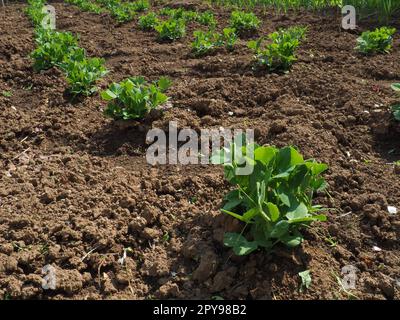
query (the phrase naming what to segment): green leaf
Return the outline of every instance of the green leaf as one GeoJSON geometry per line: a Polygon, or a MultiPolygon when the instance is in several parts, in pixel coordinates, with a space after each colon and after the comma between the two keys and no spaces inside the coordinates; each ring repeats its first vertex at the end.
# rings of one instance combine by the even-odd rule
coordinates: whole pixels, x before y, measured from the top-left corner
{"type": "Polygon", "coordinates": [[[291,248],[295,247],[301,244],[302,240],[303,242],[303,237],[299,234],[297,235],[289,235],[285,236],[280,239],[285,245],[291,248]]]}
{"type": "Polygon", "coordinates": [[[400,121],[400,104],[398,105],[396,105],[392,106],[392,109],[394,117],[397,121],[400,121]]]}
{"type": "Polygon", "coordinates": [[[274,222],[278,220],[280,215],[279,209],[274,203],[268,202],[266,203],[268,210],[269,214],[271,218],[271,221],[274,222]]]}
{"type": "Polygon", "coordinates": [[[228,210],[229,211],[234,208],[236,207],[243,202],[243,200],[240,194],[239,190],[234,190],[230,192],[229,192],[225,198],[226,202],[227,201],[223,208],[224,210],[228,210]]]}
{"type": "Polygon", "coordinates": [[[243,214],[243,221],[247,222],[251,222],[249,221],[255,216],[260,213],[259,209],[257,208],[253,208],[247,211],[247,212],[243,214]]]}
{"type": "Polygon", "coordinates": [[[166,91],[171,85],[171,81],[165,77],[161,77],[157,83],[159,88],[160,88],[161,91],[166,91]]]}
{"type": "Polygon", "coordinates": [[[246,221],[243,217],[243,216],[240,215],[229,211],[227,210],[221,209],[221,211],[229,215],[230,215],[235,218],[243,222],[247,222],[246,221]]]}
{"type": "Polygon", "coordinates": [[[282,237],[286,234],[288,233],[290,225],[288,221],[286,220],[281,220],[275,225],[270,234],[270,235],[272,238],[276,238],[278,239],[282,237]]]}
{"type": "Polygon", "coordinates": [[[392,89],[396,91],[400,91],[400,83],[393,83],[391,86],[392,89]]]}
{"type": "Polygon", "coordinates": [[[295,189],[299,187],[303,182],[309,174],[309,170],[306,165],[299,165],[301,166],[297,166],[295,171],[293,173],[291,178],[290,185],[291,189],[295,189]]]}
{"type": "Polygon", "coordinates": [[[276,153],[276,149],[272,147],[257,147],[254,152],[254,156],[256,161],[260,161],[264,164],[266,165],[274,158],[276,153]]]}
{"type": "Polygon", "coordinates": [[[327,217],[324,215],[316,215],[312,216],[309,216],[301,218],[294,219],[290,219],[289,222],[290,224],[301,223],[316,221],[320,221],[322,222],[327,221],[327,217]]]}
{"type": "Polygon", "coordinates": [[[314,179],[310,182],[310,186],[311,186],[313,190],[320,191],[322,191],[327,188],[328,184],[327,186],[326,180],[321,177],[314,179]]]}
{"type": "Polygon", "coordinates": [[[311,163],[307,163],[308,165],[311,164],[311,168],[313,175],[318,175],[320,174],[328,169],[328,165],[323,163],[318,163],[315,162],[311,163]]]}
{"type": "Polygon", "coordinates": [[[225,206],[224,204],[223,209],[229,211],[235,208],[242,203],[243,200],[241,199],[232,199],[225,203],[225,206]]]}
{"type": "Polygon", "coordinates": [[[289,212],[287,212],[286,217],[290,220],[301,219],[307,217],[308,213],[308,209],[306,205],[302,202],[297,205],[289,209],[289,212]]]}
{"type": "Polygon", "coordinates": [[[254,241],[250,242],[245,239],[242,235],[235,233],[225,233],[224,238],[224,245],[228,247],[232,247],[235,254],[240,256],[245,255],[247,255],[256,250],[258,247],[257,243],[254,241]]]}
{"type": "Polygon", "coordinates": [[[292,206],[291,205],[290,199],[289,197],[284,191],[278,190],[278,195],[279,199],[283,202],[282,203],[288,207],[292,206]]]}
{"type": "Polygon", "coordinates": [[[310,272],[310,270],[306,270],[302,272],[299,272],[298,274],[301,279],[301,285],[300,290],[301,292],[305,289],[304,288],[308,289],[310,287],[312,280],[310,272]]]}
{"type": "Polygon", "coordinates": [[[252,225],[251,232],[253,236],[255,242],[257,242],[258,246],[263,247],[267,249],[271,249],[273,245],[273,243],[269,234],[264,230],[263,225],[256,223],[252,225]]]}
{"type": "Polygon", "coordinates": [[[115,93],[110,90],[106,90],[101,93],[101,97],[106,101],[109,101],[117,98],[117,96],[115,93]]]}

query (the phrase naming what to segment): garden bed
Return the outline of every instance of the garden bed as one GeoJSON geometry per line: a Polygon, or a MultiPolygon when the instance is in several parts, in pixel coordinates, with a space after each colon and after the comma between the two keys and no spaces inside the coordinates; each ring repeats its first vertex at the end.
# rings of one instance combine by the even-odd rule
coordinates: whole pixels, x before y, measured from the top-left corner
{"type": "MultiPolygon", "coordinates": [[[[0,297],[15,299],[146,299],[159,298],[184,299],[220,297],[228,299],[346,299],[350,297],[336,280],[344,266],[353,265],[358,269],[357,288],[350,293],[361,299],[400,299],[400,215],[389,215],[387,205],[400,207],[400,178],[393,162],[400,159],[400,140],[396,126],[389,118],[389,107],[395,97],[390,87],[391,83],[400,81],[400,40],[396,35],[392,52],[384,55],[361,56],[353,50],[360,31],[375,28],[373,23],[363,23],[357,31],[347,32],[340,30],[340,17],[333,13],[292,12],[280,15],[269,10],[253,10],[263,22],[257,35],[265,35],[281,27],[308,25],[307,38],[299,49],[299,59],[288,74],[255,73],[252,68],[252,53],[242,38],[232,53],[222,49],[209,56],[195,58],[191,53],[192,32],[201,26],[189,24],[186,37],[172,43],[158,43],[154,33],[139,30],[135,21],[119,25],[107,14],[97,15],[80,11],[77,7],[59,2],[51,2],[57,13],[57,29],[80,34],[80,44],[90,56],[103,57],[110,72],[99,84],[104,90],[110,82],[137,75],[153,81],[165,75],[174,82],[168,91],[173,107],[151,126],[165,129],[170,121],[178,121],[179,127],[202,128],[254,128],[258,144],[296,145],[306,158],[314,158],[329,165],[329,171],[324,175],[329,185],[329,195],[321,195],[314,201],[332,209],[327,212],[328,220],[305,232],[305,242],[294,250],[278,246],[271,255],[261,250],[246,257],[236,257],[222,243],[223,232],[240,229],[239,223],[220,212],[223,197],[230,187],[224,180],[222,168],[215,166],[151,166],[146,163],[145,131],[136,126],[119,127],[101,113],[106,104],[98,95],[71,102],[65,94],[65,81],[57,68],[36,74],[28,54],[35,48],[33,28],[23,11],[26,5],[14,2],[1,9],[0,33],[0,91],[12,92],[11,98],[0,94],[0,297]],[[57,269],[57,286],[55,290],[42,290],[42,268],[49,263],[57,269]],[[300,294],[298,272],[311,269],[313,284],[300,294]],[[125,248],[127,256],[123,264],[119,263],[125,248]]],[[[220,26],[227,25],[231,10],[225,7],[212,7],[220,26]]],[[[191,7],[202,11],[209,7],[202,3],[194,3],[191,7]]],[[[400,22],[391,24],[400,30],[400,22]]]]}

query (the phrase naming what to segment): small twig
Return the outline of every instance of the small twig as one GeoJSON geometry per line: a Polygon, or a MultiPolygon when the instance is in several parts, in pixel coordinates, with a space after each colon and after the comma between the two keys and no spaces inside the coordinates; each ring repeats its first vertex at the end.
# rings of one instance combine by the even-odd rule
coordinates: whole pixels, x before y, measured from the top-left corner
{"type": "Polygon", "coordinates": [[[352,211],[345,213],[339,216],[339,218],[341,218],[349,215],[352,214],[352,211]]]}
{"type": "Polygon", "coordinates": [[[99,247],[95,247],[92,249],[84,255],[81,259],[82,263],[86,258],[86,257],[90,255],[93,251],[94,251],[99,247]]]}
{"type": "Polygon", "coordinates": [[[30,147],[29,147],[23,151],[12,159],[12,160],[16,160],[17,159],[27,152],[28,151],[30,150],[30,147]]]}

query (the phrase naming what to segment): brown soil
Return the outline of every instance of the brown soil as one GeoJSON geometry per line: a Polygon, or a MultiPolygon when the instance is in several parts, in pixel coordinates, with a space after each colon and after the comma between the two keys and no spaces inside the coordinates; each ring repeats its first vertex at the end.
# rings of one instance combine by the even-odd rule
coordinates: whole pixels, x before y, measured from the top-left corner
{"type": "MultiPolygon", "coordinates": [[[[12,97],[0,97],[0,297],[15,299],[91,299],[208,298],[219,296],[228,299],[348,299],[335,278],[343,266],[352,265],[358,268],[357,288],[351,292],[360,299],[400,299],[400,222],[399,215],[388,215],[387,205],[400,206],[399,174],[391,163],[400,158],[400,146],[397,128],[388,121],[388,106],[396,99],[388,85],[400,79],[400,40],[396,37],[394,50],[389,54],[363,58],[352,50],[359,32],[340,31],[338,17],[333,14],[292,13],[285,15],[256,11],[263,21],[260,36],[281,27],[300,24],[309,26],[308,40],[301,46],[298,61],[289,74],[255,74],[251,68],[252,55],[243,39],[233,53],[221,51],[201,59],[190,56],[191,31],[199,27],[192,23],[184,40],[171,43],[157,44],[154,34],[140,31],[133,22],[118,26],[108,15],[100,16],[79,11],[76,7],[55,2],[58,29],[80,33],[82,45],[90,55],[106,58],[110,74],[100,83],[102,87],[131,75],[142,75],[151,81],[163,75],[173,79],[173,86],[168,92],[174,107],[152,126],[164,127],[173,119],[182,127],[201,128],[255,128],[257,143],[281,146],[289,144],[298,146],[304,155],[328,163],[331,169],[326,175],[331,196],[321,195],[315,201],[334,209],[328,212],[329,221],[306,233],[306,240],[301,247],[291,251],[283,247],[270,254],[259,252],[243,258],[234,257],[221,243],[222,232],[238,228],[237,223],[220,213],[222,199],[229,187],[224,181],[222,169],[214,166],[148,166],[145,161],[145,133],[139,128],[120,128],[100,112],[105,105],[98,95],[71,104],[64,95],[65,83],[62,75],[55,69],[40,73],[33,72],[29,53],[34,49],[33,28],[23,12],[24,4],[13,3],[0,10],[0,91],[12,90],[12,97]],[[44,290],[41,286],[41,269],[49,263],[57,269],[57,290],[44,290]],[[299,271],[311,269],[313,282],[309,290],[299,294],[299,271]],[[125,248],[131,248],[123,266],[119,262],[125,248]],[[327,237],[334,237],[337,246],[330,246],[327,237]],[[372,251],[376,245],[383,251],[372,251]]],[[[215,8],[221,26],[226,25],[230,10],[215,8]]],[[[372,24],[364,24],[361,29],[372,28],[372,24]]]]}

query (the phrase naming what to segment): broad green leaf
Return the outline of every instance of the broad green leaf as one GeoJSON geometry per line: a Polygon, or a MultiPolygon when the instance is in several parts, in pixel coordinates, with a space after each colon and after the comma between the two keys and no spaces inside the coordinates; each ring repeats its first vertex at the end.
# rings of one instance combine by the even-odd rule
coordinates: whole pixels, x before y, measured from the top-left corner
{"type": "Polygon", "coordinates": [[[400,83],[393,83],[391,86],[392,89],[396,91],[400,91],[400,83]]]}
{"type": "Polygon", "coordinates": [[[266,203],[268,210],[269,214],[271,218],[272,222],[274,222],[278,220],[280,215],[279,209],[274,203],[268,202],[266,203]]]}
{"type": "Polygon", "coordinates": [[[396,105],[393,105],[392,108],[393,113],[394,117],[397,121],[400,121],[400,104],[396,105]]]}
{"type": "Polygon", "coordinates": [[[307,206],[303,203],[301,202],[296,206],[289,209],[289,212],[287,212],[286,216],[289,220],[293,220],[300,219],[307,217],[308,213],[308,211],[307,206]]]}
{"type": "Polygon", "coordinates": [[[168,79],[164,77],[161,77],[157,83],[159,88],[160,88],[161,91],[166,91],[171,85],[171,81],[168,79]]]}
{"type": "Polygon", "coordinates": [[[224,199],[227,201],[223,208],[225,210],[232,211],[230,210],[236,207],[241,203],[242,203],[243,199],[240,194],[240,191],[238,190],[233,190],[226,195],[224,199]]]}
{"type": "Polygon", "coordinates": [[[293,173],[290,182],[290,187],[291,189],[295,189],[302,185],[302,184],[306,177],[309,173],[309,171],[306,165],[299,165],[301,166],[297,166],[295,171],[293,173]]]}
{"type": "Polygon", "coordinates": [[[319,163],[313,162],[311,168],[313,175],[318,175],[327,170],[328,169],[328,165],[323,163],[319,163]]]}
{"type": "Polygon", "coordinates": [[[268,249],[272,248],[273,243],[270,239],[270,235],[266,233],[264,229],[262,224],[258,224],[256,223],[254,224],[253,224],[251,229],[251,233],[253,236],[254,240],[258,245],[259,246],[268,249]]]}
{"type": "Polygon", "coordinates": [[[286,220],[281,220],[275,225],[270,234],[271,237],[274,238],[280,239],[282,237],[286,234],[287,234],[290,226],[289,222],[286,220]]]}
{"type": "Polygon", "coordinates": [[[276,153],[276,149],[273,147],[258,147],[254,152],[254,156],[256,161],[259,161],[266,165],[274,158],[276,153]]]}
{"type": "Polygon", "coordinates": [[[117,96],[115,93],[110,90],[106,90],[101,93],[101,97],[106,101],[109,101],[117,98],[117,96]]]}
{"type": "Polygon", "coordinates": [[[300,290],[301,292],[305,289],[304,288],[308,289],[310,287],[312,280],[310,272],[310,270],[306,270],[302,272],[299,272],[298,274],[301,279],[301,285],[300,290]]]}
{"type": "Polygon", "coordinates": [[[303,237],[300,235],[289,235],[280,239],[285,245],[292,248],[297,246],[300,245],[303,240],[303,237]]]}
{"type": "Polygon", "coordinates": [[[243,201],[242,199],[236,198],[238,199],[233,199],[228,201],[223,207],[223,209],[229,211],[241,204],[243,201]]]}
{"type": "Polygon", "coordinates": [[[277,167],[280,173],[284,172],[288,170],[288,168],[292,167],[296,165],[304,162],[304,160],[300,153],[294,148],[292,147],[286,147],[279,150],[279,151],[277,155],[277,167]]]}
{"type": "Polygon", "coordinates": [[[236,233],[225,233],[224,238],[224,245],[228,247],[232,247],[235,254],[240,256],[249,254],[250,253],[256,250],[258,247],[257,243],[254,241],[250,242],[241,235],[236,233]]]}
{"type": "Polygon", "coordinates": [[[248,222],[255,216],[260,213],[258,208],[253,208],[247,211],[247,212],[243,214],[243,221],[248,222]]]}
{"type": "Polygon", "coordinates": [[[319,178],[311,180],[310,185],[313,189],[313,190],[320,191],[324,191],[322,190],[326,189],[327,185],[326,180],[321,177],[319,177],[319,178]]]}

